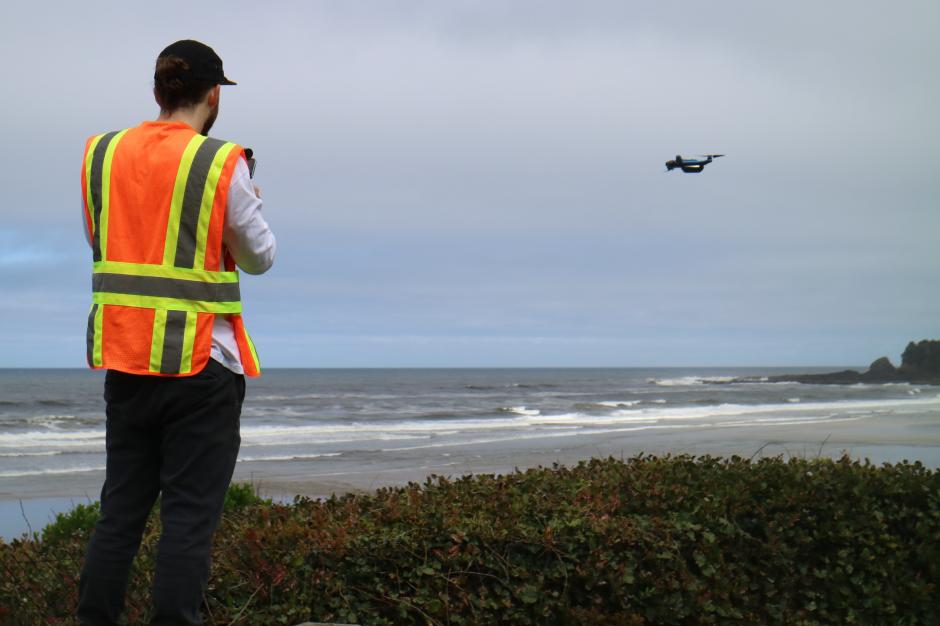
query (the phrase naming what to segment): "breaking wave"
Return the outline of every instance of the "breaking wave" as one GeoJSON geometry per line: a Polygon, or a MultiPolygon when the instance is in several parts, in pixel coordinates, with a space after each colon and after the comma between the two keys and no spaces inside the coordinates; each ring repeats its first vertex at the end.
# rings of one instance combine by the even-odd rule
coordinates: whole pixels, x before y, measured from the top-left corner
{"type": "Polygon", "coordinates": [[[516,406],[514,407],[499,407],[499,412],[507,413],[511,413],[520,415],[531,416],[535,416],[540,415],[541,411],[537,409],[529,409],[525,406],[516,406]]]}

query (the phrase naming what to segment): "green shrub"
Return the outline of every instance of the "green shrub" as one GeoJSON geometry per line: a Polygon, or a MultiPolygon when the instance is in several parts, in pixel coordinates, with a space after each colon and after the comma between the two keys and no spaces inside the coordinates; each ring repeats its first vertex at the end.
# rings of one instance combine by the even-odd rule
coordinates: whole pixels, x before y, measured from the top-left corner
{"type": "Polygon", "coordinates": [[[56,543],[77,534],[87,535],[94,527],[100,512],[100,502],[92,502],[88,504],[78,504],[71,511],[56,514],[54,521],[43,528],[41,532],[41,539],[43,543],[56,543]]]}
{"type": "Polygon", "coordinates": [[[250,506],[273,503],[270,499],[265,499],[260,497],[256,486],[250,483],[231,483],[227,491],[224,502],[224,511],[229,512],[250,506]]]}
{"type": "MultiPolygon", "coordinates": [[[[100,502],[95,501],[88,504],[78,504],[71,511],[56,514],[54,521],[43,528],[41,532],[41,541],[45,543],[56,542],[72,536],[77,533],[86,535],[92,531],[100,513],[100,502]]],[[[261,498],[255,485],[248,483],[232,483],[227,490],[224,502],[224,511],[229,512],[250,506],[265,504],[270,504],[271,500],[261,498]]],[[[154,511],[159,511],[159,498],[154,506],[154,511]]]]}
{"type": "MultiPolygon", "coordinates": [[[[772,624],[806,626],[836,624],[940,624],[940,472],[917,463],[877,466],[850,461],[678,457],[588,460],[572,467],[539,468],[503,476],[438,477],[365,496],[350,495],[319,501],[297,498],[292,505],[265,503],[229,510],[216,536],[211,579],[205,596],[208,624],[295,624],[306,620],[374,624],[602,624],[635,626],[657,624],[772,624]]],[[[0,544],[0,623],[68,623],[86,533],[55,543],[31,540],[0,544]]],[[[145,621],[157,529],[150,527],[145,537],[128,594],[128,624],[145,621]]]]}

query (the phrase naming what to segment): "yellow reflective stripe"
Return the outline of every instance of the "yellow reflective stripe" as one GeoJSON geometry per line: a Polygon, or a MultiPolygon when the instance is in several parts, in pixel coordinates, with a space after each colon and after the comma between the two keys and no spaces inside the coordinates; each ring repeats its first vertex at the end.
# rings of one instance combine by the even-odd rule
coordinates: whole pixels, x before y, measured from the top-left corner
{"type": "Polygon", "coordinates": [[[232,150],[237,145],[231,142],[227,142],[218,150],[211,164],[203,193],[196,234],[196,250],[193,268],[204,268],[208,233],[217,186],[222,173],[225,162],[232,150]]]}
{"type": "Polygon", "coordinates": [[[210,283],[239,283],[239,275],[237,271],[218,272],[207,270],[198,270],[157,265],[110,261],[101,261],[94,264],[93,272],[100,273],[122,274],[136,276],[145,276],[198,281],[210,283]]]}
{"type": "Polygon", "coordinates": [[[103,317],[103,307],[98,305],[94,319],[94,342],[92,354],[92,360],[95,367],[102,367],[103,363],[102,352],[102,339],[103,317]]]}
{"type": "Polygon", "coordinates": [[[163,309],[204,313],[229,314],[238,313],[242,311],[241,301],[218,302],[197,301],[166,297],[134,295],[104,292],[93,292],[92,297],[93,303],[156,309],[163,309]]]}
{"type": "Polygon", "coordinates": [[[111,142],[109,143],[105,153],[102,174],[102,192],[101,201],[102,205],[100,214],[99,223],[100,234],[98,239],[101,253],[101,259],[107,259],[107,244],[109,201],[110,181],[111,166],[114,152],[118,143],[126,133],[128,129],[125,129],[115,135],[111,142]]]}
{"type": "Polygon", "coordinates": [[[258,357],[256,349],[252,340],[246,329],[244,331],[245,337],[247,341],[256,369],[259,374],[261,373],[261,366],[260,361],[258,357]]]}
{"type": "Polygon", "coordinates": [[[192,369],[192,359],[196,335],[197,323],[197,315],[187,315],[183,339],[181,363],[179,373],[189,373],[192,369]]]}
{"type": "Polygon", "coordinates": [[[161,372],[164,340],[166,327],[167,313],[167,309],[159,309],[155,311],[149,364],[149,371],[157,373],[161,372]]]}
{"type": "Polygon", "coordinates": [[[86,325],[86,359],[89,366],[94,368],[94,362],[93,358],[95,338],[95,318],[99,305],[92,304],[89,313],[86,325]]]}
{"type": "Polygon", "coordinates": [[[168,266],[172,266],[175,260],[181,215],[186,184],[195,154],[207,137],[200,135],[195,135],[190,141],[183,154],[176,177],[168,218],[163,263],[168,266]]]}
{"type": "Polygon", "coordinates": [[[102,137],[107,133],[102,133],[91,140],[85,159],[86,203],[86,211],[89,215],[90,230],[89,235],[93,239],[95,227],[94,210],[92,196],[91,170],[95,150],[102,137]]]}

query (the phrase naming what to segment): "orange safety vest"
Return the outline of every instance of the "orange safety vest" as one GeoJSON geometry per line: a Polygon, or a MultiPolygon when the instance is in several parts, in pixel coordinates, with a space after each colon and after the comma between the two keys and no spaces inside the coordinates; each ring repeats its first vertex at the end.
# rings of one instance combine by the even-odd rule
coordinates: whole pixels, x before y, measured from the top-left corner
{"type": "Polygon", "coordinates": [[[245,373],[250,376],[261,375],[257,354],[242,320],[238,273],[232,257],[223,249],[222,236],[229,186],[238,158],[245,158],[241,145],[204,137],[182,122],[146,122],[134,128],[93,136],[87,141],[81,179],[86,218],[93,247],[93,302],[87,324],[87,359],[90,367],[113,369],[129,373],[164,376],[188,376],[201,372],[210,357],[212,329],[215,315],[225,315],[232,324],[245,373]]]}

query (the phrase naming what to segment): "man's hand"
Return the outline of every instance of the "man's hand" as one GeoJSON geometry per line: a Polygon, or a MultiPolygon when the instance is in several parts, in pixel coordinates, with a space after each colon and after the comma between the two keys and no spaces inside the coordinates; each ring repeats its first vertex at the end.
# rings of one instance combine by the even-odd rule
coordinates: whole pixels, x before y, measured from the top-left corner
{"type": "Polygon", "coordinates": [[[253,185],[254,192],[256,196],[260,199],[262,196],[261,189],[257,185],[253,185]]]}

